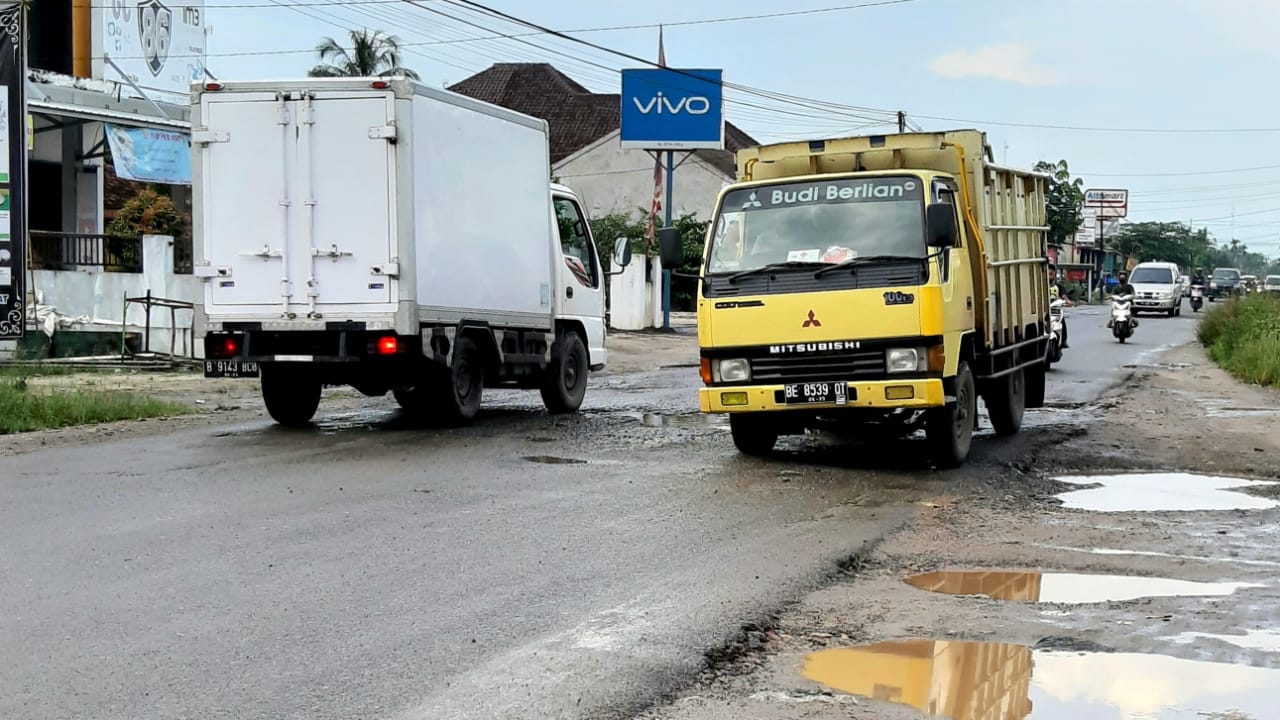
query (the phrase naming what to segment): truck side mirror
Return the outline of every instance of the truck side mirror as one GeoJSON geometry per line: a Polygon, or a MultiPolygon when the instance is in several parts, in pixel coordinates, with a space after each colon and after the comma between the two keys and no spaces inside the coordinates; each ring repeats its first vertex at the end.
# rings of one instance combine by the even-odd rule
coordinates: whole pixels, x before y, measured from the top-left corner
{"type": "Polygon", "coordinates": [[[956,220],[956,206],[946,203],[935,203],[927,206],[926,221],[927,241],[929,245],[944,248],[956,247],[958,231],[956,220]]]}
{"type": "Polygon", "coordinates": [[[618,238],[615,243],[612,260],[615,269],[620,270],[624,268],[630,264],[632,257],[632,250],[629,238],[618,238]]]}
{"type": "Polygon", "coordinates": [[[662,266],[667,269],[677,268],[684,264],[686,258],[681,237],[679,231],[676,227],[664,227],[657,231],[662,266]]]}

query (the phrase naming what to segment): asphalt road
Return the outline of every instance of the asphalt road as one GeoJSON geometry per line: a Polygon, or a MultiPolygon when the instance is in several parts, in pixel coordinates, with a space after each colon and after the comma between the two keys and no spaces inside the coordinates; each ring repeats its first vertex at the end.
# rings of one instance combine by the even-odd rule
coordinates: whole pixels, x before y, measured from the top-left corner
{"type": "MultiPolygon", "coordinates": [[[[721,644],[741,626],[821,583],[834,565],[906,518],[927,470],[866,469],[738,458],[722,426],[694,414],[696,369],[669,369],[599,380],[582,415],[557,421],[542,415],[535,395],[501,394],[476,427],[449,432],[410,427],[382,400],[359,412],[325,416],[314,430],[284,431],[263,421],[0,458],[0,718],[544,718],[625,714],[655,700],[701,667],[704,652],[721,644]]],[[[1145,319],[1132,343],[1120,346],[1106,334],[1101,309],[1080,309],[1068,316],[1072,346],[1050,382],[1051,403],[1088,401],[1160,349],[1191,336],[1190,319],[1145,319]]]]}

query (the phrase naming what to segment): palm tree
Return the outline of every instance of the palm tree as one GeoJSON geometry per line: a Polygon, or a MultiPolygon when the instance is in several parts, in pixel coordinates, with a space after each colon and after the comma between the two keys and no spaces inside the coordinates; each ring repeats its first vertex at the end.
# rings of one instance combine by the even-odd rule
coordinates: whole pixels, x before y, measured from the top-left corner
{"type": "Polygon", "coordinates": [[[401,66],[400,38],[379,31],[351,30],[350,35],[352,50],[345,49],[334,38],[327,38],[315,47],[322,64],[314,66],[308,73],[310,77],[374,77],[405,76],[416,80],[420,78],[415,71],[401,66]]]}

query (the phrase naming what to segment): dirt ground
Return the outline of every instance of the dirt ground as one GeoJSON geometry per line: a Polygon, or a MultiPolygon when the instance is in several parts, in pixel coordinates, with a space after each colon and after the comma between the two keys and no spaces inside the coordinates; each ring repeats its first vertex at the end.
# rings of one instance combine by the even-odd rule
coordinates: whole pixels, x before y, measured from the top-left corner
{"type": "MultiPolygon", "coordinates": [[[[105,390],[144,394],[156,399],[187,405],[193,411],[189,415],[134,422],[124,422],[0,436],[0,455],[10,455],[51,446],[63,446],[111,438],[152,434],[201,425],[247,422],[266,417],[257,380],[205,379],[198,368],[183,370],[150,370],[110,369],[35,376],[28,380],[29,387],[35,392],[70,389],[105,390]]],[[[606,370],[593,376],[593,382],[606,384],[618,376],[640,373],[664,367],[696,367],[698,362],[697,346],[691,335],[695,330],[694,319],[687,314],[676,314],[672,322],[678,333],[646,332],[611,332],[606,340],[610,355],[606,370]]],[[[350,411],[370,403],[395,404],[389,395],[383,398],[367,398],[350,388],[329,388],[324,391],[322,406],[326,412],[350,411]]]]}
{"type": "Polygon", "coordinates": [[[1280,392],[1237,383],[1193,345],[1170,350],[1154,366],[1134,368],[1133,379],[1098,402],[1096,417],[1067,440],[1054,434],[1029,467],[1013,467],[989,484],[957,484],[952,492],[923,494],[912,521],[851,562],[847,578],[814,593],[770,621],[749,629],[680,699],[642,715],[649,720],[951,717],[960,720],[1103,718],[1257,720],[1279,716],[1280,698],[1280,553],[1275,546],[1280,509],[1225,509],[1229,506],[1280,506],[1280,484],[1259,484],[1241,492],[1204,493],[1207,480],[1146,477],[1140,489],[1109,495],[1088,485],[1061,483],[1055,477],[1175,471],[1260,479],[1280,479],[1280,392]],[[911,587],[904,580],[919,573],[976,569],[984,585],[951,583],[952,595],[911,587]],[[916,641],[890,649],[856,650],[854,646],[893,641],[916,641]],[[1156,578],[1228,585],[1167,585],[1156,578]],[[1118,511],[1147,505],[1166,511],[1118,511]],[[1087,492],[1061,499],[1058,494],[1083,488],[1087,492]],[[1223,509],[1169,511],[1183,506],[1223,509]],[[1139,576],[1131,582],[1101,575],[1139,576]]]}

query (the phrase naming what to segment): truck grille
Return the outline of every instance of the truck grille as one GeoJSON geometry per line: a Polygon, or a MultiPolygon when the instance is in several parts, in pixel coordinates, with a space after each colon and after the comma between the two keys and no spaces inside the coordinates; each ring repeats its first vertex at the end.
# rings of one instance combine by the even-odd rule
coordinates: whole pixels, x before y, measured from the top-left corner
{"type": "Polygon", "coordinates": [[[850,351],[820,355],[791,355],[754,358],[750,360],[752,381],[758,383],[795,382],[806,382],[839,379],[865,379],[882,378],[886,373],[884,349],[850,351]]]}

